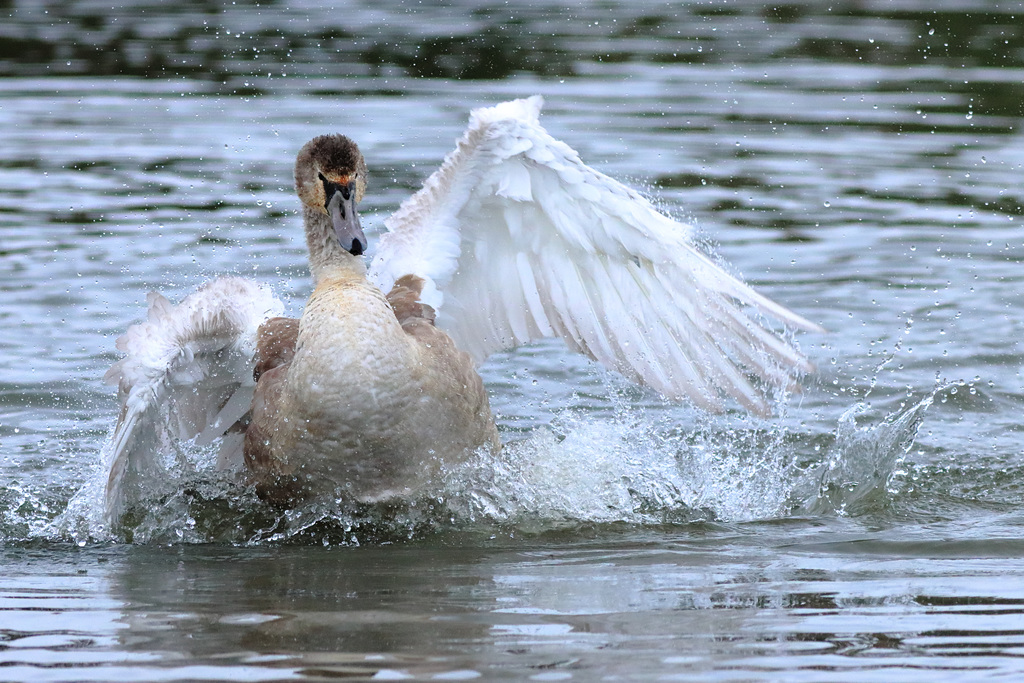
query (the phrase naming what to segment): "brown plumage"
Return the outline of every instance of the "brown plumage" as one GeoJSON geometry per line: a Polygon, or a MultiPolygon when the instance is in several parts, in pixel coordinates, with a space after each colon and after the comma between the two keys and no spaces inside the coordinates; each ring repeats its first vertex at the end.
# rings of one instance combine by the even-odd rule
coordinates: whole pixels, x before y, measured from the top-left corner
{"type": "Polygon", "coordinates": [[[290,362],[294,354],[299,328],[299,320],[294,318],[276,317],[268,320],[259,327],[257,341],[257,349],[254,373],[254,379],[258,382],[263,374],[270,370],[290,362]]]}
{"type": "MultiPolygon", "coordinates": [[[[250,421],[245,434],[244,454],[246,463],[253,470],[270,468],[270,437],[277,418],[277,411],[288,365],[294,356],[299,332],[299,318],[274,317],[264,322],[258,330],[254,375],[257,384],[252,405],[250,421]]],[[[435,312],[433,308],[419,301],[424,283],[423,279],[414,275],[406,275],[398,280],[386,297],[399,323],[405,332],[426,344],[435,344],[446,353],[458,353],[449,337],[434,326],[435,312]]],[[[478,391],[483,392],[482,382],[478,391]]]]}
{"type": "Polygon", "coordinates": [[[413,275],[406,275],[398,279],[386,297],[395,313],[398,322],[405,328],[407,323],[412,326],[425,322],[434,325],[435,321],[435,312],[433,308],[419,300],[425,281],[420,277],[413,275]]]}
{"type": "Polygon", "coordinates": [[[341,135],[323,135],[314,138],[301,149],[296,160],[296,168],[295,175],[296,179],[303,177],[311,166],[317,164],[319,172],[330,178],[344,177],[356,172],[361,172],[365,177],[366,171],[365,162],[355,143],[348,137],[341,135]]]}
{"type": "Polygon", "coordinates": [[[315,287],[301,319],[273,318],[259,327],[254,377],[258,379],[244,441],[244,460],[263,498],[287,503],[325,490],[368,501],[408,495],[433,485],[444,466],[457,463],[480,448],[497,449],[500,444],[483,384],[469,355],[459,350],[445,332],[434,326],[435,310],[420,301],[425,280],[413,275],[401,276],[386,296],[367,279],[362,259],[339,240],[339,226],[359,232],[355,206],[365,190],[366,165],[353,142],[342,136],[319,136],[303,147],[296,161],[296,190],[301,199],[315,287]],[[336,194],[345,194],[343,206],[336,194]]]}

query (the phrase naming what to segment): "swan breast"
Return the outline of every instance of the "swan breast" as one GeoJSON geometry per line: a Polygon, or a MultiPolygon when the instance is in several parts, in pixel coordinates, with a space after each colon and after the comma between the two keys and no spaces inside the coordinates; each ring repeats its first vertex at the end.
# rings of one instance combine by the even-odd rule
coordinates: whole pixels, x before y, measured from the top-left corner
{"type": "Polygon", "coordinates": [[[458,350],[445,333],[433,326],[432,310],[413,301],[418,294],[399,283],[393,293],[398,309],[375,287],[367,283],[332,280],[328,277],[319,281],[300,322],[294,356],[278,389],[272,384],[279,379],[271,374],[269,392],[280,392],[266,474],[292,476],[311,489],[338,488],[364,501],[409,494],[434,480],[442,466],[463,459],[481,445],[496,449],[498,440],[483,385],[468,355],[458,350]]]}

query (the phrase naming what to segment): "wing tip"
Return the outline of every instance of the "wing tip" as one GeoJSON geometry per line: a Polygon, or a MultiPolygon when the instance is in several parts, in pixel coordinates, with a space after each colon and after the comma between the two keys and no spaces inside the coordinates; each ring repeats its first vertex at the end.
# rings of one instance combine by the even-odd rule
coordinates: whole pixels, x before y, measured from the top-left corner
{"type": "Polygon", "coordinates": [[[801,315],[789,309],[785,309],[791,316],[779,319],[788,327],[794,328],[807,333],[826,334],[829,332],[825,327],[813,322],[801,315]]]}
{"type": "MultiPolygon", "coordinates": [[[[177,368],[173,365],[184,356],[192,361],[194,347],[220,343],[224,349],[235,344],[243,356],[247,356],[249,339],[254,348],[257,326],[268,317],[283,312],[284,306],[267,287],[242,278],[229,276],[216,279],[203,285],[176,305],[160,294],[152,291],[146,298],[149,306],[147,319],[130,327],[116,342],[116,347],[126,355],[114,363],[103,377],[105,383],[117,385],[120,398],[120,415],[111,440],[105,496],[105,510],[108,520],[114,525],[135,493],[138,478],[150,465],[163,434],[176,434],[187,421],[195,431],[208,440],[214,429],[229,425],[249,408],[245,391],[238,390],[222,405],[217,406],[209,421],[196,422],[194,418],[169,418],[157,414],[158,410],[175,411],[180,407],[167,407],[166,392],[171,385],[167,378],[177,371],[177,379],[195,374],[194,370],[177,368]]],[[[242,373],[240,384],[251,382],[251,374],[242,373]]]]}
{"type": "Polygon", "coordinates": [[[536,124],[539,120],[540,112],[545,102],[541,95],[534,95],[529,97],[516,99],[504,102],[488,107],[477,108],[471,111],[470,116],[471,127],[477,128],[489,124],[504,120],[518,120],[536,124]]]}

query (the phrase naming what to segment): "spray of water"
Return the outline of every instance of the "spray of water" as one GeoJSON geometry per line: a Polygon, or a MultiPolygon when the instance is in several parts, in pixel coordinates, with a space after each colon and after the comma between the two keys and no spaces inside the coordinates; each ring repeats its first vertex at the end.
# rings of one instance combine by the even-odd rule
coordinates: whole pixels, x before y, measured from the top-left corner
{"type": "Polygon", "coordinates": [[[779,422],[740,416],[700,416],[688,411],[651,412],[630,402],[622,402],[612,416],[566,410],[558,414],[549,426],[535,429],[523,439],[508,442],[499,454],[482,453],[447,471],[435,488],[414,499],[362,506],[340,498],[313,501],[292,510],[272,508],[232,476],[214,471],[212,453],[196,450],[186,455],[192,466],[170,475],[160,490],[131,507],[115,528],[110,528],[103,515],[104,468],[99,467],[69,503],[64,513],[29,532],[33,535],[84,543],[109,540],[152,543],[226,542],[248,544],[308,542],[343,544],[404,541],[443,529],[509,529],[524,534],[582,525],[628,524],[639,525],[683,524],[699,520],[738,522],[778,518],[792,514],[857,515],[879,509],[895,493],[891,484],[933,399],[934,394],[875,423],[862,423],[867,407],[859,403],[845,411],[825,450],[781,426],[779,422]]]}
{"type": "Polygon", "coordinates": [[[836,431],[834,444],[829,450],[824,461],[808,470],[794,488],[794,494],[804,496],[795,509],[805,514],[828,514],[855,515],[880,508],[898,493],[892,485],[904,458],[911,448],[927,410],[941,388],[911,406],[888,416],[878,423],[858,426],[856,417],[866,412],[867,406],[862,403],[856,404],[843,413],[836,431]]]}

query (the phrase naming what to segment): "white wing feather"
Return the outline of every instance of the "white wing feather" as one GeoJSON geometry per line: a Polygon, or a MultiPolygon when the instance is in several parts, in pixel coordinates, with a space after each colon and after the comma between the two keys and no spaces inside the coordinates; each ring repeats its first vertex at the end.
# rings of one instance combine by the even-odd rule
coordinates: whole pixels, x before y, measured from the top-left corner
{"type": "MultiPolygon", "coordinates": [[[[195,438],[199,444],[212,443],[248,412],[254,390],[253,365],[258,327],[265,319],[283,313],[283,304],[265,288],[242,278],[225,277],[210,282],[174,306],[156,291],[148,294],[149,320],[131,327],[116,343],[127,356],[113,365],[103,379],[119,386],[120,414],[110,447],[106,503],[108,518],[116,520],[130,499],[164,472],[164,458],[173,451],[173,441],[195,438]]],[[[219,462],[237,460],[241,453],[241,435],[231,434],[223,440],[219,462]]]]}
{"type": "Polygon", "coordinates": [[[576,152],[551,136],[539,125],[540,96],[473,111],[468,129],[439,170],[388,221],[370,269],[370,276],[386,292],[397,278],[410,272],[428,280],[423,299],[438,310],[438,323],[447,329],[457,344],[480,362],[494,352],[548,336],[561,336],[570,347],[671,398],[688,398],[705,409],[719,411],[726,395],[759,414],[769,412],[763,397],[746,376],[750,372],[773,384],[788,385],[792,371],[807,371],[812,367],[794,347],[747,315],[748,309],[774,317],[787,326],[820,332],[821,328],[752,290],[694,248],[691,228],[666,217],[637,192],[583,164],[576,152]]]}

